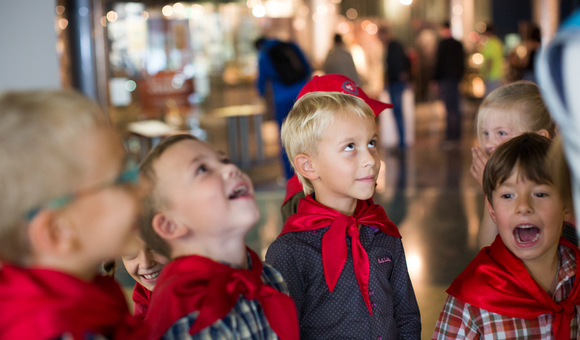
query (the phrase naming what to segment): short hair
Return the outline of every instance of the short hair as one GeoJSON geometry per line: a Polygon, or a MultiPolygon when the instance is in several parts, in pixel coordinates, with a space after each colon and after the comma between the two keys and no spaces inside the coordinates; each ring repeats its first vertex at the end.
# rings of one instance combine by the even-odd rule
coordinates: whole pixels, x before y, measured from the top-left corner
{"type": "Polygon", "coordinates": [[[489,202],[492,203],[492,195],[496,188],[505,182],[512,174],[517,169],[521,178],[525,178],[536,183],[545,184],[553,184],[553,178],[546,161],[551,140],[536,133],[525,133],[507,141],[499,146],[490,157],[484,170],[483,179],[483,190],[489,202]]]}
{"type": "MultiPolygon", "coordinates": [[[[353,114],[363,118],[369,118],[374,120],[375,116],[371,108],[361,99],[352,95],[336,92],[312,92],[304,95],[296,102],[282,125],[281,132],[281,140],[293,168],[296,169],[294,159],[298,154],[317,155],[318,145],[326,132],[333,122],[335,117],[353,114]]],[[[295,172],[303,186],[304,193],[307,195],[313,192],[313,187],[311,182],[305,178],[297,171],[295,172]]]]}
{"type": "Polygon", "coordinates": [[[151,189],[149,193],[143,201],[143,211],[140,218],[140,227],[142,239],[151,249],[168,258],[171,258],[171,248],[169,244],[155,232],[152,226],[152,220],[157,213],[169,206],[169,200],[163,195],[163,191],[157,186],[157,176],[154,169],[154,164],[168,148],[182,141],[189,140],[199,140],[190,134],[176,134],[168,137],[164,139],[149,152],[140,165],[141,175],[151,184],[151,189]]]}
{"type": "Polygon", "coordinates": [[[341,35],[337,33],[336,35],[335,33],[333,40],[335,45],[336,44],[342,44],[343,42],[342,35],[341,35]]]}
{"type": "Polygon", "coordinates": [[[476,129],[477,134],[480,145],[484,145],[482,126],[485,119],[491,112],[502,111],[512,126],[516,127],[525,132],[537,132],[544,128],[549,133],[550,139],[555,136],[556,126],[551,117],[542,97],[538,86],[534,83],[530,81],[518,81],[513,83],[499,87],[490,93],[480,105],[477,116],[476,129]]]}
{"type": "Polygon", "coordinates": [[[450,29],[451,27],[450,21],[447,20],[442,23],[442,27],[446,29],[450,29]]]}
{"type": "Polygon", "coordinates": [[[27,232],[29,220],[26,215],[31,210],[50,200],[78,190],[84,174],[80,154],[73,148],[90,132],[98,128],[109,127],[107,116],[97,104],[78,92],[57,90],[41,90],[0,93],[0,173],[0,261],[23,265],[31,251],[27,232]]]}

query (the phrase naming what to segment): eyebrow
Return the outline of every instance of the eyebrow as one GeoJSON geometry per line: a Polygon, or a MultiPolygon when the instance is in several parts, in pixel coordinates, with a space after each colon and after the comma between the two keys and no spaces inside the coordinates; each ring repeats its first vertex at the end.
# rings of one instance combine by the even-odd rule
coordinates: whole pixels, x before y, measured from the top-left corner
{"type": "MultiPolygon", "coordinates": [[[[352,141],[355,139],[352,137],[347,137],[343,139],[338,142],[337,144],[341,144],[352,141]]],[[[372,139],[379,137],[377,136],[379,135],[375,133],[371,138],[372,139]]]]}

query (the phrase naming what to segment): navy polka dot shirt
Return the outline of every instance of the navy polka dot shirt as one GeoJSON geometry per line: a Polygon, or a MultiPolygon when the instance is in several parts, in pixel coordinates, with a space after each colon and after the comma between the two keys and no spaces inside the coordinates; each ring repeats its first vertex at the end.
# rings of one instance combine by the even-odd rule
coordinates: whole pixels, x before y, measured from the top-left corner
{"type": "Polygon", "coordinates": [[[288,285],[290,293],[296,303],[302,340],[315,339],[420,339],[421,331],[420,313],[407,269],[403,246],[400,238],[387,235],[374,228],[362,226],[360,230],[360,241],[367,253],[370,265],[369,292],[373,314],[369,314],[355,276],[352,257],[350,236],[345,235],[349,251],[345,265],[333,292],[329,292],[325,279],[322,262],[322,237],[329,227],[311,231],[290,232],[279,237],[269,248],[266,255],[266,262],[280,271],[288,285]]]}

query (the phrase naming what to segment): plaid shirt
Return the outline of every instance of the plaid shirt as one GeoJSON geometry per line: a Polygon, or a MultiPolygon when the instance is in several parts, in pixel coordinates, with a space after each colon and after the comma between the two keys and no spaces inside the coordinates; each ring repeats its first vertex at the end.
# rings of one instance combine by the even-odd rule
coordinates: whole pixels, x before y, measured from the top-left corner
{"type": "MultiPolygon", "coordinates": [[[[549,314],[541,315],[534,319],[525,319],[508,317],[481,309],[449,296],[437,322],[432,339],[481,339],[554,339],[552,328],[553,315],[549,314]]],[[[576,271],[576,259],[573,251],[567,247],[559,246],[558,251],[560,258],[558,272],[558,282],[554,293],[552,297],[555,302],[559,302],[565,299],[570,293],[574,283],[576,271]]],[[[579,315],[578,311],[580,306],[576,306],[575,316],[572,320],[570,339],[576,339],[578,335],[579,315]]]]}
{"type": "MultiPolygon", "coordinates": [[[[189,329],[191,328],[200,312],[198,311],[193,312],[177,320],[164,335],[161,339],[168,340],[228,340],[232,339],[247,340],[275,340],[279,339],[271,328],[269,323],[260,304],[257,300],[248,300],[241,295],[233,309],[225,316],[211,325],[205,328],[200,332],[193,335],[189,335],[189,329]]],[[[289,294],[288,289],[281,274],[276,269],[263,262],[263,270],[261,276],[263,283],[273,287],[284,294],[289,294]]],[[[248,253],[248,263],[251,268],[251,259],[248,253]]]]}

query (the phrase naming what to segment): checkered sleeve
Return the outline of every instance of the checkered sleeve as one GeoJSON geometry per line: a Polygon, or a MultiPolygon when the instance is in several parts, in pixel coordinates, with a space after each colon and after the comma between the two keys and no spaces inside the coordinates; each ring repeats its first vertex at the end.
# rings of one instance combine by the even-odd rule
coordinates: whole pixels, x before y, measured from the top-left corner
{"type": "Polygon", "coordinates": [[[481,320],[481,315],[476,315],[479,309],[474,309],[469,305],[448,295],[448,298],[437,321],[434,333],[433,332],[432,340],[457,339],[480,339],[480,334],[478,320],[481,320]]]}

